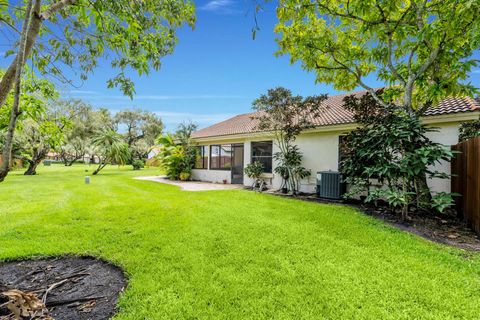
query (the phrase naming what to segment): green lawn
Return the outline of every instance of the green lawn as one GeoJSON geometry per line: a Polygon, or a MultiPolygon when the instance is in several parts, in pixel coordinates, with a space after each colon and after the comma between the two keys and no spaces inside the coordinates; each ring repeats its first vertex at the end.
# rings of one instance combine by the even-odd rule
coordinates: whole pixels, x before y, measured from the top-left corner
{"type": "Polygon", "coordinates": [[[93,178],[90,186],[83,183],[85,165],[72,168],[57,166],[40,168],[38,176],[25,177],[14,171],[0,187],[0,260],[33,256],[72,253],[93,255],[105,258],[123,267],[129,277],[129,286],[121,298],[117,319],[194,319],[301,319],[478,319],[480,315],[480,256],[436,244],[397,230],[347,207],[309,203],[239,190],[198,192],[180,191],[177,187],[131,179],[136,175],[152,175],[158,173],[154,168],[135,172],[127,168],[110,167],[93,178]]]}

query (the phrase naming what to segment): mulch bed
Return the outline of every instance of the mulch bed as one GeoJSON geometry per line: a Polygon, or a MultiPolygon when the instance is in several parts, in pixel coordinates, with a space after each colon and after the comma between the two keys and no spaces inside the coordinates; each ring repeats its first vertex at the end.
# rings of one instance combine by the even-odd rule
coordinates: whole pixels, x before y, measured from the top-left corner
{"type": "Polygon", "coordinates": [[[29,319],[82,320],[93,319],[98,320],[111,318],[115,312],[119,294],[125,287],[127,283],[124,274],[121,269],[106,262],[92,257],[62,256],[63,257],[7,262],[0,265],[0,320],[15,318],[10,309],[6,305],[10,296],[19,294],[31,297],[28,293],[33,293],[36,304],[43,303],[44,309],[32,316],[23,317],[19,319],[29,319]]]}
{"type": "MultiPolygon", "coordinates": [[[[370,216],[374,217],[400,229],[417,235],[429,240],[466,250],[480,252],[480,236],[468,227],[465,222],[458,218],[454,210],[450,210],[443,214],[419,214],[411,215],[410,220],[406,221],[402,221],[399,214],[391,211],[386,205],[370,206],[355,201],[333,200],[323,199],[311,194],[304,194],[293,197],[293,198],[320,203],[349,205],[370,216]]],[[[269,192],[269,194],[292,198],[291,195],[275,192],[269,192]]]]}

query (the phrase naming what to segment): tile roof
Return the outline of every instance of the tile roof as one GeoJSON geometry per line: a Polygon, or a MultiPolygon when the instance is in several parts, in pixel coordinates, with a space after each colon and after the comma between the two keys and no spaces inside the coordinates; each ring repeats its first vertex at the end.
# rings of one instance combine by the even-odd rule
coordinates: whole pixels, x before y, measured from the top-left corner
{"type": "MultiPolygon", "coordinates": [[[[192,138],[201,138],[225,136],[240,134],[259,132],[256,128],[258,121],[251,118],[257,113],[253,112],[252,113],[242,114],[199,130],[192,134],[192,138]]],[[[353,123],[353,113],[343,108],[343,100],[345,96],[352,95],[351,93],[331,96],[323,103],[326,107],[324,112],[319,116],[313,119],[313,123],[318,126],[324,126],[353,123]]],[[[437,105],[429,109],[424,116],[430,116],[455,113],[466,112],[480,110],[480,98],[475,99],[468,97],[463,98],[449,98],[442,101],[437,105]]],[[[352,94],[356,95],[362,95],[366,91],[361,91],[352,94]]]]}

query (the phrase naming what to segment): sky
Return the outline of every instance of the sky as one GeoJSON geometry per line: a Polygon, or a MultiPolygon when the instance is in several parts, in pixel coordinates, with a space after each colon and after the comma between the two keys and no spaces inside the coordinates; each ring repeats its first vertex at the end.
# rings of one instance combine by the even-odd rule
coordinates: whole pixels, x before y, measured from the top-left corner
{"type": "MultiPolygon", "coordinates": [[[[192,121],[203,127],[221,121],[237,114],[250,112],[252,101],[270,88],[281,86],[291,89],[293,93],[306,96],[325,93],[332,94],[340,93],[323,84],[316,84],[314,75],[303,70],[299,64],[291,65],[288,57],[275,57],[274,53],[278,49],[273,28],[277,22],[273,1],[257,16],[260,29],[254,41],[251,32],[255,22],[251,13],[252,5],[249,0],[196,0],[197,14],[197,21],[194,31],[186,27],[178,31],[179,42],[173,54],[164,58],[160,70],[143,77],[131,76],[135,80],[136,94],[133,100],[122,95],[118,89],[108,89],[106,83],[108,79],[115,75],[115,71],[110,69],[109,61],[100,61],[100,65],[84,83],[78,78],[73,78],[74,85],[57,84],[63,98],[80,98],[90,103],[95,107],[105,107],[114,112],[127,108],[136,108],[154,112],[161,117],[168,131],[172,131],[179,123],[192,121]]],[[[471,72],[471,80],[475,83],[480,83],[480,69],[471,72]]],[[[373,77],[366,79],[373,88],[383,85],[373,77]]],[[[0,67],[5,66],[8,61],[2,61],[0,67]]]]}

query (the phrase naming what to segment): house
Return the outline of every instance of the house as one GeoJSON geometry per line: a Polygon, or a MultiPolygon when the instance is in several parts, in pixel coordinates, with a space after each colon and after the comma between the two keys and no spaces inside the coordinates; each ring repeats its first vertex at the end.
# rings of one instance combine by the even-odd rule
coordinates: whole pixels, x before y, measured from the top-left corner
{"type": "MultiPolygon", "coordinates": [[[[248,113],[239,115],[208,127],[194,132],[192,138],[198,145],[200,156],[192,173],[192,178],[196,180],[223,183],[242,184],[249,186],[254,182],[244,175],[244,167],[254,161],[259,161],[264,165],[267,184],[273,188],[279,188],[282,181],[281,177],[274,172],[275,164],[272,156],[277,150],[270,133],[256,130],[257,122],[254,118],[255,113],[248,113]]],[[[356,128],[352,113],[343,107],[343,99],[350,93],[330,97],[323,102],[325,109],[319,117],[312,120],[317,127],[305,131],[297,137],[296,143],[303,154],[303,165],[312,172],[312,176],[300,182],[300,192],[314,192],[316,184],[316,172],[323,171],[337,171],[339,166],[341,136],[356,128]]],[[[478,119],[480,114],[480,101],[472,98],[449,98],[428,110],[422,120],[425,124],[438,128],[438,132],[430,132],[430,139],[448,146],[458,143],[459,127],[462,122],[478,119]]],[[[441,191],[450,192],[450,180],[433,179],[428,182],[433,191],[441,191]]],[[[446,173],[450,173],[450,163],[446,162],[437,165],[436,169],[446,173]]],[[[362,94],[361,91],[354,94],[362,94]]]]}

